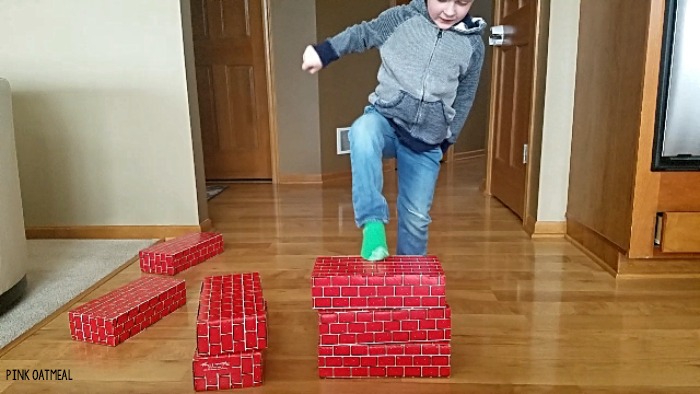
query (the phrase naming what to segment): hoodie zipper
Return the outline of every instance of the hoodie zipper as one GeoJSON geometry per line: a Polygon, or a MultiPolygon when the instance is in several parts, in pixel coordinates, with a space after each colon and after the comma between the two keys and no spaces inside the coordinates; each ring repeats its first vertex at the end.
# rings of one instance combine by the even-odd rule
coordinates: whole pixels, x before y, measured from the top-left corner
{"type": "Polygon", "coordinates": [[[435,52],[440,40],[443,35],[443,30],[438,29],[438,34],[431,52],[426,70],[422,79],[421,86],[421,98],[418,111],[415,119],[414,124],[417,124],[421,116],[425,94],[426,86],[425,87],[426,82],[435,52]]]}

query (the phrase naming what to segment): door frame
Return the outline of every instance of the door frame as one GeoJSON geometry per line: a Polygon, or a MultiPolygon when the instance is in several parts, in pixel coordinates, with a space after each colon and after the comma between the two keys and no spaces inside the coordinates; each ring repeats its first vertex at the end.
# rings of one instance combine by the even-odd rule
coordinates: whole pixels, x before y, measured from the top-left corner
{"type": "Polygon", "coordinates": [[[272,175],[272,184],[279,184],[279,153],[278,130],[277,120],[276,116],[277,112],[277,105],[275,89],[274,68],[273,69],[274,60],[272,48],[273,43],[270,20],[271,20],[271,0],[261,0],[262,4],[263,24],[263,34],[267,87],[268,95],[268,108],[269,114],[268,118],[270,138],[270,155],[272,175]]]}
{"type": "MultiPolygon", "coordinates": [[[[544,112],[549,30],[550,10],[551,0],[538,0],[536,15],[537,15],[533,62],[533,71],[534,75],[532,88],[533,92],[531,105],[530,122],[528,128],[528,162],[526,166],[526,178],[523,221],[523,227],[531,235],[535,233],[535,226],[537,221],[538,199],[544,112]]],[[[489,125],[486,148],[487,152],[486,175],[484,186],[484,193],[489,196],[493,196],[492,188],[493,157],[494,153],[496,114],[497,71],[501,56],[498,51],[494,51],[492,63],[491,95],[490,102],[489,125]]],[[[494,24],[501,19],[501,12],[503,0],[494,0],[494,24]]]]}
{"type": "MultiPolygon", "coordinates": [[[[263,27],[262,31],[263,37],[263,51],[265,59],[266,85],[267,92],[268,110],[269,113],[268,120],[270,151],[271,175],[271,180],[273,184],[277,184],[279,180],[279,152],[278,131],[276,115],[277,111],[277,105],[276,96],[274,88],[274,70],[273,66],[274,62],[272,48],[272,36],[270,20],[271,16],[270,4],[272,0],[261,0],[261,5],[262,21],[263,27]]],[[[189,20],[182,23],[191,23],[191,15],[189,20]]],[[[183,0],[188,2],[191,8],[191,0],[183,0]]]]}

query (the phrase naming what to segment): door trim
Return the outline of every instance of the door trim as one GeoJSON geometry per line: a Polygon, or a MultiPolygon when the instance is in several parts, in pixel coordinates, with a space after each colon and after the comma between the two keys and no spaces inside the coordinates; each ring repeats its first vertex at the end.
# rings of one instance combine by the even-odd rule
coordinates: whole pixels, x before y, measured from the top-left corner
{"type": "MultiPolygon", "coordinates": [[[[529,160],[526,166],[526,180],[522,223],[524,228],[528,216],[537,217],[537,210],[543,126],[544,118],[544,103],[545,95],[549,29],[550,8],[551,0],[539,0],[536,11],[537,19],[534,43],[533,70],[534,75],[533,79],[530,123],[528,129],[529,160]]],[[[486,176],[484,184],[484,193],[489,196],[493,196],[492,189],[492,180],[494,145],[494,126],[496,122],[496,110],[497,74],[500,57],[498,52],[494,51],[492,66],[491,92],[489,115],[489,124],[486,151],[486,176]]],[[[494,0],[494,24],[501,19],[501,7],[503,0],[494,0]]]]}
{"type": "Polygon", "coordinates": [[[263,28],[266,75],[268,95],[268,109],[269,113],[268,117],[269,129],[270,155],[272,175],[272,184],[279,184],[279,144],[278,140],[277,107],[276,93],[274,87],[275,85],[274,70],[273,66],[274,62],[274,58],[272,49],[273,45],[270,20],[271,16],[270,7],[271,7],[270,0],[262,0],[263,28]]]}
{"type": "Polygon", "coordinates": [[[529,148],[529,162],[527,167],[524,217],[530,216],[537,218],[538,212],[539,190],[540,170],[543,133],[548,52],[550,9],[551,0],[539,0],[537,11],[537,20],[536,24],[533,73],[533,90],[528,144],[529,148]]]}
{"type": "MultiPolygon", "coordinates": [[[[490,88],[491,94],[489,102],[489,110],[488,131],[486,145],[486,171],[484,185],[484,195],[493,196],[492,189],[493,155],[495,140],[494,136],[495,134],[494,126],[496,123],[497,114],[495,109],[497,104],[496,95],[498,84],[498,70],[500,55],[491,47],[486,50],[492,50],[493,52],[491,67],[492,77],[490,83],[490,88]]],[[[501,0],[494,0],[493,22],[494,26],[502,17],[501,12],[501,0]]]]}

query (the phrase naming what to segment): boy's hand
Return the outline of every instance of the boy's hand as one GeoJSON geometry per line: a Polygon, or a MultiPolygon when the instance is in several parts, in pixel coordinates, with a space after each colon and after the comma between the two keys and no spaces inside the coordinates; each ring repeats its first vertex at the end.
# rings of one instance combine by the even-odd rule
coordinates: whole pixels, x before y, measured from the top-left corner
{"type": "Polygon", "coordinates": [[[303,57],[302,70],[309,72],[310,74],[314,74],[323,68],[323,65],[319,56],[315,49],[310,45],[304,50],[303,57]]]}

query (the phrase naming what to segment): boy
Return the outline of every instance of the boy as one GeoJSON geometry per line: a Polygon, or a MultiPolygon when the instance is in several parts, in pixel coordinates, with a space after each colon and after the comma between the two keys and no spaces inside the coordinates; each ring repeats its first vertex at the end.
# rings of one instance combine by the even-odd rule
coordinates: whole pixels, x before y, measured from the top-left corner
{"type": "Polygon", "coordinates": [[[383,182],[382,157],[396,157],[398,173],[398,220],[397,255],[427,255],[429,214],[443,154],[459,135],[473,103],[483,62],[484,48],[481,33],[486,24],[481,18],[470,18],[469,12],[474,0],[412,0],[410,4],[390,8],[371,21],[355,25],[318,45],[308,46],[304,52],[302,69],[313,74],[346,54],[379,47],[382,62],[378,75],[378,85],[369,98],[370,105],[365,108],[364,114],[353,123],[349,133],[351,153],[353,204],[356,224],[363,229],[362,258],[371,261],[382,260],[389,255],[384,227],[389,218],[387,202],[382,193],[383,182]]]}

